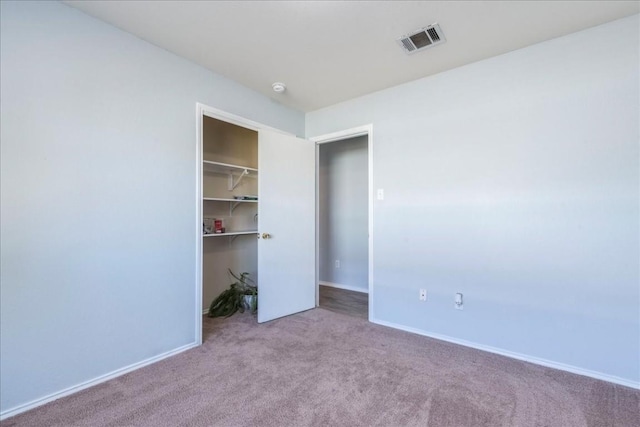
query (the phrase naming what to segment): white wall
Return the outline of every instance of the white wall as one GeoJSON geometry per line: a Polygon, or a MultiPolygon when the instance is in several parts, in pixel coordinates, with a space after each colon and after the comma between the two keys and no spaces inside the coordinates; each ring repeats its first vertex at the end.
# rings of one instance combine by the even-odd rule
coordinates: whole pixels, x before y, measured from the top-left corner
{"type": "Polygon", "coordinates": [[[195,342],[195,308],[196,101],[300,135],[305,121],[302,112],[291,110],[241,86],[57,2],[1,2],[1,303],[0,412],[5,414],[28,403],[124,367],[195,342]]]}
{"type": "Polygon", "coordinates": [[[306,130],[308,138],[373,122],[374,142],[374,188],[385,188],[385,200],[374,202],[374,263],[373,308],[376,321],[506,352],[635,386],[640,382],[639,225],[639,20],[637,15],[313,112],[306,115],[306,130]],[[466,303],[462,311],[454,309],[453,299],[456,292],[463,292],[466,303]],[[428,289],[428,302],[418,302],[418,288],[428,289]]]}
{"type": "Polygon", "coordinates": [[[367,291],[368,287],[368,160],[367,135],[320,145],[319,154],[319,278],[321,282],[327,282],[367,291]],[[335,265],[335,260],[340,260],[340,268],[335,265]]]}

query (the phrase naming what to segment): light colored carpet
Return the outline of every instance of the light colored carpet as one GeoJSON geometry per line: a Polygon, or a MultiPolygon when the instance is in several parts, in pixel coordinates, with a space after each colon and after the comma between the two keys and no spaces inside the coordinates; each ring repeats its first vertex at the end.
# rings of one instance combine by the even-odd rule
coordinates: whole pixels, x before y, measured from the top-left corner
{"type": "Polygon", "coordinates": [[[485,426],[637,426],[640,419],[640,391],[523,362],[371,324],[361,319],[318,309],[258,325],[250,314],[238,314],[228,319],[205,319],[205,342],[202,346],[4,421],[1,426],[384,426],[480,427],[485,426]]]}

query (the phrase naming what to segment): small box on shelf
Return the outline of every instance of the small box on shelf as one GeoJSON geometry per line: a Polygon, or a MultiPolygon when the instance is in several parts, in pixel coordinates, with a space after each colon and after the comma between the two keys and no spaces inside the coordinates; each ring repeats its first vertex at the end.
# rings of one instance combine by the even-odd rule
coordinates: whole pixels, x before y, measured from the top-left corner
{"type": "Polygon", "coordinates": [[[219,218],[203,218],[203,235],[216,234],[220,234],[225,233],[226,229],[223,225],[223,220],[219,218]]]}

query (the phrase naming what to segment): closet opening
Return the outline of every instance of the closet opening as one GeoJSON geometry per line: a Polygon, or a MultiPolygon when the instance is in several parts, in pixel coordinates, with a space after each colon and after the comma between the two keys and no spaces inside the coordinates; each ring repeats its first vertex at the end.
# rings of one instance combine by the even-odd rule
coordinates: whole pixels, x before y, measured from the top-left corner
{"type": "Polygon", "coordinates": [[[317,252],[318,306],[333,311],[369,320],[371,297],[369,293],[371,280],[370,273],[371,186],[370,181],[370,132],[361,133],[355,136],[347,135],[337,139],[324,137],[313,139],[318,143],[317,182],[317,252]]]}
{"type": "MultiPolygon", "coordinates": [[[[316,179],[317,145],[313,142],[247,119],[198,103],[196,107],[196,207],[195,224],[196,244],[195,289],[195,340],[198,345],[203,343],[203,322],[211,304],[222,293],[226,294],[220,299],[227,302],[230,297],[235,307],[250,307],[251,314],[246,311],[241,315],[255,315],[258,324],[314,308],[317,304],[316,257],[316,179]],[[253,289],[232,285],[246,272],[252,281],[253,289]],[[256,295],[257,307],[244,299],[256,295]]],[[[227,318],[226,313],[215,313],[227,318]]]]}
{"type": "MultiPolygon", "coordinates": [[[[202,314],[207,316],[211,302],[231,286],[240,277],[257,286],[258,280],[258,245],[257,241],[258,217],[258,132],[238,125],[204,115],[202,119],[202,173],[201,177],[202,209],[202,314]]],[[[250,308],[251,300],[247,297],[247,308],[250,308]]],[[[222,306],[218,311],[226,309],[222,306]]]]}

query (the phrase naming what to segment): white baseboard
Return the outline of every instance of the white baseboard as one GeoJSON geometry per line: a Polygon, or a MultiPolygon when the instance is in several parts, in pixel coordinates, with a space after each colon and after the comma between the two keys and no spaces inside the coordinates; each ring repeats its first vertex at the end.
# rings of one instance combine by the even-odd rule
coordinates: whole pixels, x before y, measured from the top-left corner
{"type": "Polygon", "coordinates": [[[428,332],[415,328],[408,327],[390,322],[374,319],[370,319],[371,322],[377,324],[436,339],[500,355],[534,364],[585,376],[636,389],[640,389],[640,382],[637,382],[623,378],[581,368],[561,363],[535,357],[502,349],[475,343],[443,335],[428,332]]]}
{"type": "Polygon", "coordinates": [[[99,384],[146,366],[188,350],[197,346],[195,342],[175,349],[133,364],[116,370],[106,374],[76,385],[34,400],[7,410],[0,413],[0,421],[66,396],[73,394],[85,389],[99,384]]]}
{"type": "Polygon", "coordinates": [[[368,293],[368,289],[366,288],[362,288],[348,285],[344,285],[330,282],[320,281],[319,280],[319,285],[324,286],[337,288],[352,291],[363,293],[368,293]]]}

